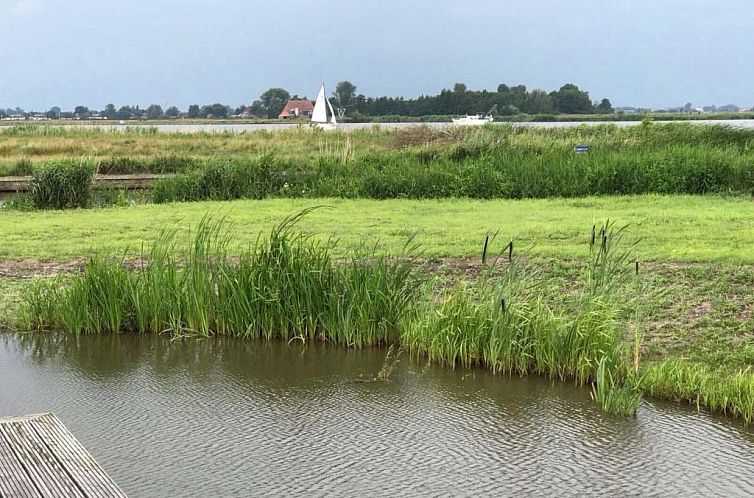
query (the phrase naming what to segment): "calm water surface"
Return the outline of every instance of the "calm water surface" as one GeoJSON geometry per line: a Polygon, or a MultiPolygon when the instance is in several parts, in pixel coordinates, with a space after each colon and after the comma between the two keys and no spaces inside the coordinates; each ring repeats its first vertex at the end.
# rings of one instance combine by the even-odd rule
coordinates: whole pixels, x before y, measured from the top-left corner
{"type": "Polygon", "coordinates": [[[413,362],[403,355],[388,382],[361,382],[375,376],[384,362],[385,350],[362,350],[229,340],[170,341],[159,337],[118,336],[69,338],[58,336],[0,334],[0,416],[54,411],[131,497],[220,496],[436,496],[440,495],[557,496],[751,496],[754,492],[754,431],[740,424],[673,405],[644,405],[635,419],[607,416],[590,400],[588,390],[540,379],[507,379],[479,371],[450,370],[413,362]]]}
{"type": "MultiPolygon", "coordinates": [[[[308,125],[284,123],[273,123],[271,124],[121,124],[103,124],[61,125],[68,127],[78,127],[99,128],[107,130],[120,131],[136,128],[156,128],[159,132],[176,133],[221,132],[237,133],[259,131],[279,131],[300,128],[309,129],[308,125]]],[[[432,122],[428,123],[342,123],[338,125],[338,130],[347,131],[377,127],[385,129],[397,129],[421,126],[428,126],[434,128],[442,128],[454,126],[451,122],[432,122]]],[[[566,128],[587,125],[594,125],[613,124],[620,127],[636,126],[642,123],[638,121],[606,122],[590,122],[515,122],[510,124],[514,126],[540,128],[566,128]]],[[[687,121],[693,124],[708,124],[723,125],[740,128],[754,128],[754,120],[745,120],[697,120],[687,121]]],[[[663,121],[657,120],[656,123],[673,122],[678,121],[663,121]]],[[[505,123],[501,121],[494,124],[505,123]]],[[[57,126],[52,124],[47,126],[57,126]]]]}

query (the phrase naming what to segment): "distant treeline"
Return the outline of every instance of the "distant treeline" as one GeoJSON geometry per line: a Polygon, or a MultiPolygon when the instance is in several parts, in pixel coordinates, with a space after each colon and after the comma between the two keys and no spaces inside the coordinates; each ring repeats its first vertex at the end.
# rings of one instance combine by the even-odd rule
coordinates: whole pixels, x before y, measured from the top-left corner
{"type": "Polygon", "coordinates": [[[386,97],[368,98],[360,94],[354,97],[351,104],[354,112],[369,116],[395,115],[418,116],[436,114],[462,114],[480,112],[509,116],[520,114],[575,114],[610,113],[614,110],[608,99],[592,103],[588,92],[580,90],[576,85],[566,84],[556,91],[548,92],[537,89],[530,91],[523,85],[510,87],[504,84],[499,85],[496,92],[468,90],[464,84],[458,82],[452,90],[444,89],[436,96],[421,96],[415,99],[391,98],[386,97]]]}
{"type": "MultiPolygon", "coordinates": [[[[348,81],[343,81],[337,84],[330,100],[342,115],[355,119],[382,116],[399,116],[416,117],[434,115],[458,115],[481,112],[505,116],[512,116],[520,114],[604,114],[614,112],[609,99],[603,99],[599,102],[592,102],[588,93],[571,84],[563,85],[559,90],[550,92],[537,89],[529,91],[524,85],[510,86],[503,84],[499,85],[496,91],[480,90],[469,90],[464,83],[456,83],[452,89],[443,89],[438,95],[423,95],[414,99],[406,99],[402,97],[368,97],[356,92],[357,87],[348,81]]],[[[250,105],[234,107],[218,103],[207,105],[193,104],[183,111],[174,105],[165,109],[160,105],[152,104],[144,108],[129,105],[118,107],[110,103],[100,111],[81,105],[66,112],[56,105],[47,111],[25,111],[19,108],[0,109],[0,119],[65,119],[150,120],[180,118],[202,119],[207,118],[223,119],[233,117],[276,119],[290,98],[302,98],[282,88],[270,88],[250,105]]]]}
{"type": "MultiPolygon", "coordinates": [[[[368,97],[357,93],[357,87],[349,81],[341,81],[336,86],[330,100],[341,114],[354,118],[381,116],[401,116],[416,117],[432,115],[458,115],[483,112],[495,115],[512,116],[520,114],[574,114],[613,113],[613,108],[609,99],[603,99],[599,102],[592,102],[589,93],[570,83],[562,86],[559,90],[550,92],[538,89],[530,91],[523,84],[511,87],[505,84],[500,84],[496,91],[480,90],[469,90],[464,83],[456,83],[452,89],[444,89],[437,95],[423,95],[414,99],[406,99],[402,97],[368,97]]],[[[241,109],[249,115],[276,118],[289,98],[300,98],[281,88],[271,88],[265,92],[248,108],[241,109]]]]}
{"type": "MultiPolygon", "coordinates": [[[[336,86],[330,97],[331,102],[341,116],[354,121],[366,121],[384,117],[399,121],[401,117],[413,119],[436,116],[446,116],[480,113],[509,117],[518,116],[540,116],[542,120],[550,120],[559,115],[607,115],[615,112],[609,98],[592,101],[590,93],[569,82],[553,92],[539,89],[528,90],[525,85],[509,86],[501,83],[495,91],[483,90],[470,90],[464,83],[456,83],[452,89],[443,89],[438,95],[424,95],[411,99],[400,97],[368,97],[357,92],[357,87],[349,81],[341,81],[336,86]]],[[[266,119],[277,119],[289,99],[305,98],[291,93],[283,88],[269,88],[249,105],[234,107],[218,103],[206,105],[193,104],[184,110],[174,106],[163,109],[162,105],[154,104],[144,107],[126,105],[120,107],[110,104],[100,111],[81,105],[64,112],[58,105],[45,112],[27,112],[20,108],[0,110],[0,119],[36,119],[151,120],[184,118],[191,119],[225,119],[229,118],[266,119]]],[[[737,113],[740,109],[736,106],[695,108],[690,102],[686,106],[663,110],[688,115],[696,113],[721,111],[737,113]]],[[[646,114],[651,110],[631,108],[626,110],[638,114],[646,114]]]]}

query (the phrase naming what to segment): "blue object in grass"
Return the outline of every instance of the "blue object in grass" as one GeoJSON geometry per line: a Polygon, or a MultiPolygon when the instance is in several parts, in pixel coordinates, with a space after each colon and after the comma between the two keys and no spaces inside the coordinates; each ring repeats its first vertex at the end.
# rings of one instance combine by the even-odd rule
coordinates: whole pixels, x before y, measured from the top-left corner
{"type": "Polygon", "coordinates": [[[577,153],[586,153],[588,152],[590,148],[588,145],[581,144],[574,146],[574,151],[577,153]]]}

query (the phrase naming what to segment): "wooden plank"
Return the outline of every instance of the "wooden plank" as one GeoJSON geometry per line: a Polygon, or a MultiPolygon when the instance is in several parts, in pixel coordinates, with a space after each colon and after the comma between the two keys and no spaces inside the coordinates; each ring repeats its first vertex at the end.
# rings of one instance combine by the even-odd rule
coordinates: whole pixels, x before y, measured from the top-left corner
{"type": "Polygon", "coordinates": [[[0,497],[37,498],[41,496],[37,489],[31,481],[29,476],[19,460],[17,458],[7,439],[0,432],[0,497]]]}
{"type": "Polygon", "coordinates": [[[118,497],[126,498],[126,496],[99,465],[90,454],[74,437],[54,414],[46,414],[29,422],[32,426],[42,437],[71,477],[75,480],[88,496],[105,498],[118,497]]]}
{"type": "MultiPolygon", "coordinates": [[[[118,175],[95,175],[93,183],[94,188],[113,188],[136,189],[149,189],[156,180],[172,176],[171,174],[120,174],[118,175]]],[[[24,192],[29,190],[32,176],[6,176],[0,178],[0,191],[7,192],[24,192]]]]}
{"type": "Polygon", "coordinates": [[[86,450],[53,414],[44,414],[0,420],[0,498],[10,497],[33,498],[45,497],[54,498],[122,498],[126,496],[107,475],[86,450]]]}
{"type": "Polygon", "coordinates": [[[32,429],[27,425],[26,421],[2,425],[0,429],[8,438],[16,455],[42,496],[53,498],[61,497],[86,498],[86,496],[61,466],[32,429]]]}

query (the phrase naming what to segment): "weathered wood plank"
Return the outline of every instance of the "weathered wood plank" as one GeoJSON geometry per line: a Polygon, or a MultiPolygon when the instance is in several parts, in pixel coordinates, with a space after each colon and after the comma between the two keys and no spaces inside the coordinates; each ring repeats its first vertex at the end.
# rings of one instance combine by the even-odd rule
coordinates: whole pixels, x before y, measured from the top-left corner
{"type": "Polygon", "coordinates": [[[124,494],[85,449],[53,414],[46,414],[0,420],[0,498],[10,497],[33,498],[45,497],[54,498],[126,498],[124,494]]]}
{"type": "Polygon", "coordinates": [[[89,453],[74,437],[62,423],[53,414],[46,414],[29,422],[32,426],[44,439],[53,452],[57,456],[60,463],[88,496],[105,498],[126,496],[99,465],[89,453]]]}
{"type": "Polygon", "coordinates": [[[14,452],[9,442],[2,432],[0,432],[0,497],[37,498],[41,496],[37,489],[30,480],[29,476],[14,452]]]}
{"type": "Polygon", "coordinates": [[[26,421],[2,425],[1,429],[8,437],[19,460],[39,490],[43,497],[59,497],[86,498],[82,491],[59,464],[46,446],[32,429],[28,426],[26,421]]]}
{"type": "MultiPolygon", "coordinates": [[[[171,176],[170,174],[122,174],[118,175],[94,175],[93,187],[98,188],[146,189],[151,187],[154,182],[159,179],[171,176]]],[[[0,191],[5,192],[24,192],[29,190],[32,176],[0,176],[0,191]]]]}

